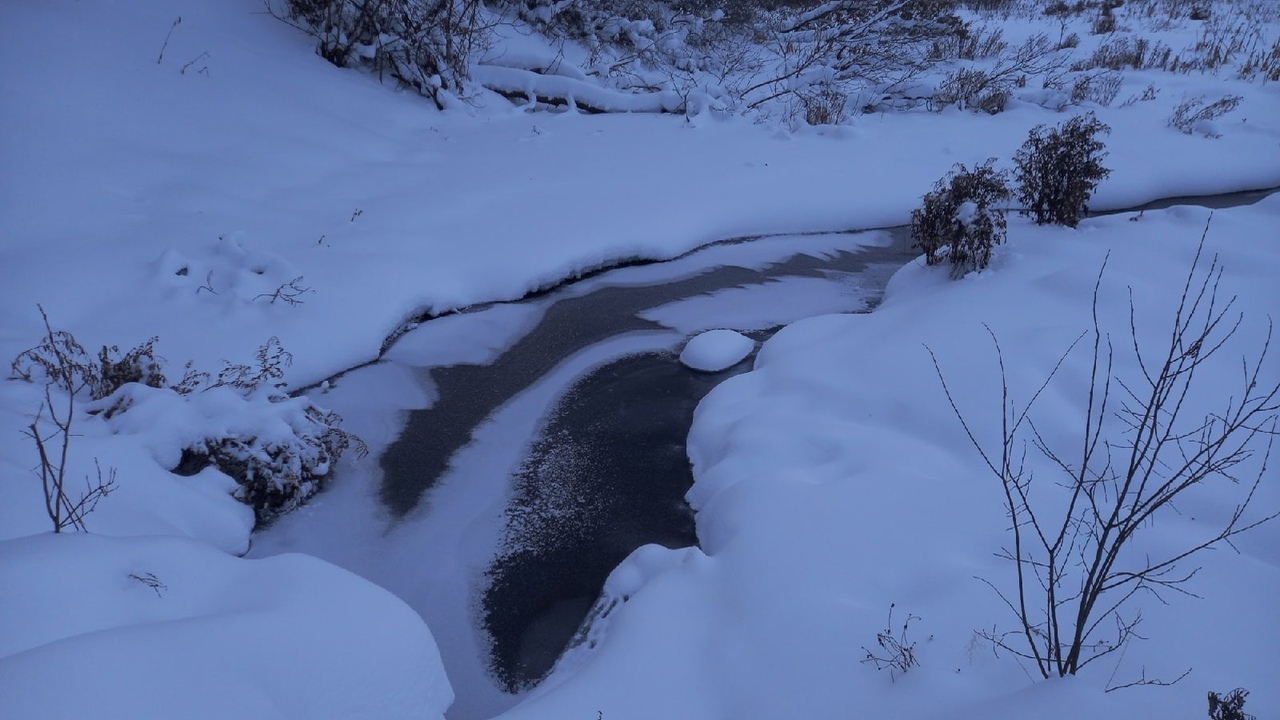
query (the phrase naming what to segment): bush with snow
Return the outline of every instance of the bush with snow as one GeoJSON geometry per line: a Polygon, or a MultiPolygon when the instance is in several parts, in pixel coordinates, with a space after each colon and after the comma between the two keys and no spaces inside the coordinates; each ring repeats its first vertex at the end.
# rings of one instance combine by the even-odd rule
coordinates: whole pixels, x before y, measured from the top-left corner
{"type": "Polygon", "coordinates": [[[338,67],[363,66],[379,74],[384,73],[430,98],[443,110],[442,91],[458,93],[463,87],[473,52],[486,43],[486,29],[481,19],[482,4],[477,0],[457,2],[423,2],[419,0],[266,0],[271,12],[313,35],[317,41],[316,53],[338,67]]]}
{"type": "Polygon", "coordinates": [[[911,213],[911,230],[913,246],[924,250],[927,265],[936,265],[948,260],[952,266],[952,275],[958,277],[971,271],[983,269],[989,264],[994,246],[1003,242],[1006,234],[1006,221],[1002,210],[996,204],[1006,201],[1010,195],[1003,172],[993,168],[994,158],[971,169],[960,163],[946,176],[935,183],[934,189],[923,197],[923,205],[911,213]]]}
{"type": "Polygon", "coordinates": [[[1021,214],[1032,216],[1037,224],[1054,224],[1076,227],[1088,210],[1087,203],[1098,183],[1110,174],[1110,170],[1100,163],[1105,156],[1104,145],[1096,136],[1110,133],[1110,128],[1089,113],[1074,117],[1058,128],[1048,129],[1043,125],[1032,128],[1026,141],[1014,156],[1018,199],[1024,206],[1021,214]]]}
{"type": "MultiPolygon", "coordinates": [[[[263,523],[277,515],[295,509],[320,490],[341,455],[353,446],[361,456],[366,452],[360,439],[340,427],[342,419],[338,414],[316,406],[308,398],[273,398],[266,401],[243,399],[242,407],[234,411],[252,419],[234,430],[219,430],[183,448],[181,460],[175,470],[183,474],[194,474],[211,465],[236,480],[239,487],[233,495],[254,509],[258,522],[263,523]]],[[[201,410],[198,401],[192,409],[201,410]]]]}
{"type": "MultiPolygon", "coordinates": [[[[121,355],[117,346],[103,347],[95,364],[70,332],[50,330],[40,344],[18,355],[12,363],[13,377],[31,382],[41,380],[70,402],[57,436],[69,442],[76,395],[85,394],[92,401],[85,412],[106,422],[113,432],[143,434],[166,467],[182,475],[194,475],[210,465],[237,481],[235,497],[253,508],[259,524],[297,507],[319,490],[344,452],[353,448],[362,456],[366,448],[359,438],[341,428],[342,416],[315,405],[309,398],[285,395],[284,371],[293,358],[274,336],[258,349],[254,364],[226,363],[216,375],[187,368],[181,381],[170,386],[163,372],[163,360],[154,355],[155,337],[121,355]]],[[[63,464],[44,465],[46,479],[52,471],[60,494],[63,464]]],[[[39,440],[38,416],[31,435],[39,440]]],[[[46,395],[46,408],[52,410],[53,397],[46,395]]],[[[48,454],[38,441],[42,459],[48,454]]]]}

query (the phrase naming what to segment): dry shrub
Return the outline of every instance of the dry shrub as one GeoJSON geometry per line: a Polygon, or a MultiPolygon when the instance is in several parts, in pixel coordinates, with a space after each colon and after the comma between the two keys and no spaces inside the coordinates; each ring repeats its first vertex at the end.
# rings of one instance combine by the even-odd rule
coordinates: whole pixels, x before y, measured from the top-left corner
{"type": "Polygon", "coordinates": [[[1206,105],[1203,96],[1185,100],[1176,107],[1168,122],[1169,126],[1173,127],[1186,134],[1201,133],[1207,137],[1215,138],[1219,136],[1207,123],[1235,110],[1243,96],[1227,95],[1212,103],[1206,105]]]}
{"type": "Polygon", "coordinates": [[[1111,172],[1100,163],[1105,156],[1104,145],[1096,136],[1109,133],[1109,127],[1096,119],[1092,113],[1071,118],[1059,128],[1049,129],[1042,125],[1031,130],[1027,140],[1015,155],[1015,174],[1018,185],[1018,199],[1024,206],[1021,214],[1032,216],[1038,224],[1056,224],[1075,227],[1087,211],[1087,202],[1098,183],[1111,172]]]}
{"type": "Polygon", "coordinates": [[[996,205],[1008,201],[1010,194],[1004,172],[993,168],[994,158],[971,169],[959,163],[953,171],[936,182],[933,190],[924,196],[922,205],[911,213],[911,228],[913,247],[923,249],[927,264],[934,266],[948,260],[952,266],[952,277],[959,277],[971,271],[983,269],[989,264],[994,246],[1003,242],[1006,235],[1006,221],[1002,209],[996,205]]]}

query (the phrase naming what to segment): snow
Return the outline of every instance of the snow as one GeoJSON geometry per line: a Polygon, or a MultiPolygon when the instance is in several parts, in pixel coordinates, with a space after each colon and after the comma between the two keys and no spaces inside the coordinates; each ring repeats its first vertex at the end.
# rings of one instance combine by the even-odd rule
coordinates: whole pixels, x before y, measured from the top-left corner
{"type": "MultiPolygon", "coordinates": [[[[946,269],[912,263],[895,276],[883,304],[874,313],[819,316],[791,324],[763,345],[752,372],[722,382],[699,407],[688,445],[697,480],[688,498],[697,511],[700,550],[639,549],[610,579],[602,604],[617,606],[594,630],[597,649],[573,651],[551,682],[503,718],[551,718],[601,710],[605,717],[999,717],[1172,716],[1200,709],[1207,689],[1258,688],[1250,698],[1261,714],[1277,707],[1270,677],[1280,658],[1270,638],[1280,586],[1280,528],[1271,523],[1240,539],[1239,552],[1213,552],[1190,565],[1204,567],[1188,589],[1200,596],[1140,600],[1147,640],[1133,642],[1125,654],[1075,678],[1031,683],[1015,659],[976,638],[981,628],[1008,628],[1015,620],[981,577],[1008,591],[1011,568],[993,555],[1008,541],[998,481],[987,473],[946,403],[925,346],[938,355],[963,411],[978,424],[984,443],[998,426],[998,380],[987,322],[1005,349],[1013,396],[1025,400],[1079,333],[1089,328],[1091,289],[1109,252],[1101,299],[1103,329],[1117,341],[1117,374],[1131,379],[1138,370],[1125,350],[1130,287],[1143,348],[1157,351],[1209,212],[1184,207],[1156,213],[1085,220],[1079,230],[1041,228],[1016,219],[994,269],[949,282],[946,269]],[[862,662],[892,603],[899,619],[913,613],[910,631],[921,665],[895,680],[862,662]],[[1103,691],[1145,675],[1172,679],[1191,667],[1193,673],[1174,687],[1103,691]]],[[[1267,311],[1277,307],[1275,229],[1280,218],[1280,196],[1249,207],[1214,214],[1206,250],[1221,256],[1223,294],[1234,297],[1245,319],[1191,413],[1212,411],[1237,383],[1240,357],[1256,358],[1268,330],[1267,311]]],[[[1153,524],[1142,548],[1177,547],[1209,533],[1242,489],[1220,482],[1180,502],[1178,511],[1153,524]]],[[[1039,413],[1049,441],[1070,447],[1085,400],[1088,355],[1071,354],[1039,413]]],[[[1268,469],[1251,513],[1255,518],[1280,506],[1280,484],[1268,469]]],[[[1277,365],[1269,357],[1264,370],[1274,383],[1277,365]]],[[[1257,457],[1241,477],[1258,470],[1257,457]]]]}
{"type": "MultiPolygon", "coordinates": [[[[717,263],[759,268],[800,251],[820,258],[888,235],[844,231],[902,225],[925,191],[956,163],[1007,162],[1030,128],[1067,118],[1036,103],[1056,91],[1022,88],[997,117],[951,109],[855,115],[842,127],[808,128],[710,112],[666,116],[680,98],[603,88],[577,67],[583,47],[554,47],[513,27],[477,70],[487,84],[514,92],[546,92],[627,114],[534,113],[487,92],[440,113],[424,100],[323,62],[307,38],[263,12],[258,0],[137,0],[123,4],[49,0],[0,6],[0,94],[0,359],[11,359],[44,336],[37,303],[87,347],[132,347],[155,335],[171,375],[186,364],[213,374],[276,337],[294,357],[286,390],[326,382],[315,401],[341,410],[373,451],[367,459],[344,458],[328,491],[259,534],[231,479],[211,468],[189,478],[169,472],[187,442],[224,431],[283,438],[300,407],[210,392],[191,399],[130,387],[133,407],[109,420],[80,403],[66,466],[75,487],[100,464],[118,471],[118,486],[86,520],[90,533],[51,535],[27,428],[45,397],[37,384],[0,383],[0,714],[17,717],[442,717],[468,718],[663,717],[1182,717],[1202,713],[1205,691],[1250,688],[1249,713],[1276,717],[1280,524],[1265,525],[1204,559],[1189,596],[1141,600],[1146,640],[1076,678],[1032,683],[1013,657],[996,655],[974,633],[1013,619],[981,577],[1006,588],[1009,567],[993,555],[1009,540],[999,498],[946,402],[924,346],[933,350],[986,441],[993,430],[991,328],[1005,349],[1013,391],[1023,397],[1089,322],[1089,297],[1108,251],[1100,308],[1105,330],[1125,339],[1130,296],[1144,347],[1157,344],[1209,213],[1190,207],[1086,220],[1075,231],[1014,220],[991,268],[956,281],[916,260],[894,276],[882,306],[864,315],[868,298],[838,277],[795,277],[688,298],[644,312],[661,329],[614,338],[571,357],[489,418],[418,515],[393,524],[377,500],[378,454],[398,435],[406,411],[433,403],[432,366],[487,363],[534,328],[545,306],[507,301],[624,260],[677,260],[590,277],[568,292],[692,276],[717,263]],[[670,350],[704,329],[756,330],[791,322],[760,348],[752,371],[722,383],[699,408],[689,443],[700,549],[640,548],[611,577],[600,603],[611,610],[540,688],[517,698],[493,690],[471,618],[471,583],[499,538],[505,479],[562,388],[593,367],[631,352],[670,350]],[[911,621],[922,666],[893,679],[861,662],[892,605],[911,621]],[[1103,692],[1141,675],[1173,677],[1194,667],[1179,685],[1103,692]],[[375,364],[384,341],[401,328],[409,331],[375,364]],[[744,246],[704,244],[771,233],[744,246]],[[297,305],[279,298],[294,283],[297,305]]],[[[1118,102],[1092,109],[1110,128],[1106,178],[1089,205],[1101,211],[1164,198],[1280,186],[1280,84],[1242,81],[1227,68],[1217,75],[1126,70],[1118,102]],[[1238,110],[1211,122],[1212,139],[1167,127],[1183,98],[1242,95],[1238,110]]],[[[1278,306],[1280,198],[1215,213],[1207,238],[1245,320],[1224,359],[1255,353],[1278,306]]],[[[1231,510],[1233,489],[1203,488],[1148,530],[1142,549],[1181,547],[1231,510]]],[[[1065,443],[1082,408],[1083,355],[1075,353],[1042,403],[1046,438],[1065,443]]],[[[1232,393],[1237,365],[1206,375],[1197,413],[1232,393]]],[[[1280,507],[1275,469],[1267,469],[1254,502],[1259,513],[1280,507]]],[[[1003,25],[1011,43],[1048,23],[1038,13],[1003,25]]],[[[1165,41],[1191,43],[1200,30],[1195,23],[1168,28],[1165,41]]],[[[1081,20],[1081,57],[1097,45],[1081,20]]],[[[706,340],[719,355],[728,330],[706,340]]]]}
{"type": "Polygon", "coordinates": [[[755,347],[755,342],[741,333],[727,329],[713,329],[699,334],[690,339],[680,354],[680,362],[690,368],[705,372],[719,372],[733,366],[748,356],[755,347]]]}
{"type": "Polygon", "coordinates": [[[283,555],[263,560],[241,560],[197,541],[143,537],[115,538],[86,534],[42,535],[0,542],[0,562],[6,581],[0,588],[0,704],[9,716],[53,718],[99,717],[270,718],[441,718],[453,698],[431,637],[409,608],[389,593],[328,564],[303,555],[283,555]]]}
{"type": "Polygon", "coordinates": [[[635,94],[612,91],[578,78],[541,74],[516,68],[480,65],[474,68],[473,77],[486,88],[506,94],[523,94],[532,105],[542,98],[562,100],[575,108],[579,106],[602,112],[634,112],[653,113],[682,111],[684,104],[679,95],[671,91],[646,94],[635,94]]]}
{"type": "MultiPolygon", "coordinates": [[[[566,386],[592,368],[630,354],[674,349],[681,337],[672,331],[630,333],[597,344],[568,358],[534,386],[501,407],[474,433],[472,442],[452,457],[450,468],[432,490],[430,504],[398,522],[389,521],[378,497],[379,475],[376,465],[360,466],[295,514],[282,516],[271,530],[256,539],[253,555],[262,558],[285,552],[306,552],[357,572],[408,602],[427,622],[441,648],[451,684],[468,689],[449,711],[452,717],[491,717],[511,706],[515,698],[498,690],[486,673],[485,640],[473,625],[474,587],[490,561],[502,537],[509,478],[523,460],[524,445],[511,438],[531,438],[566,386]]],[[[430,364],[430,355],[420,360],[401,354],[402,363],[379,364],[350,373],[325,399],[343,410],[350,429],[365,438],[374,457],[396,438],[403,421],[388,417],[387,409],[429,407],[431,400],[422,396],[412,370],[430,364]]]]}

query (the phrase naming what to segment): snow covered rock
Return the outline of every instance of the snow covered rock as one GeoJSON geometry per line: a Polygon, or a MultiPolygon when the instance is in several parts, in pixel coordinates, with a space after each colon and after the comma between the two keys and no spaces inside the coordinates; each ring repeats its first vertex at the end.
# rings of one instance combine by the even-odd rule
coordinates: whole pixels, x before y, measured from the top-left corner
{"type": "Polygon", "coordinates": [[[735,331],[726,329],[715,329],[700,334],[689,340],[680,356],[681,363],[693,369],[706,372],[719,372],[736,364],[752,352],[756,343],[751,339],[735,331]]]}

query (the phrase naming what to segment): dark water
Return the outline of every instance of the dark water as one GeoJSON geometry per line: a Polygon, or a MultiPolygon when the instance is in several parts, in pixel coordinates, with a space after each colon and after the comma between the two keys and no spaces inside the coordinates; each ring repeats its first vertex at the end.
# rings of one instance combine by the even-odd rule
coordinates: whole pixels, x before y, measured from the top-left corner
{"type": "MultiPolygon", "coordinates": [[[[492,676],[510,693],[529,688],[546,676],[594,604],[609,573],[637,547],[651,542],[675,548],[697,544],[693,514],[683,499],[693,480],[684,447],[696,403],[720,381],[749,367],[749,360],[722,374],[701,374],[682,367],[671,353],[645,353],[610,362],[581,377],[566,391],[530,446],[523,464],[512,479],[514,497],[507,511],[508,535],[481,584],[478,623],[489,639],[492,676]]],[[[413,510],[445,472],[454,453],[470,442],[473,430],[501,405],[528,388],[572,354],[616,335],[661,327],[637,315],[647,309],[712,291],[787,277],[824,277],[833,271],[852,274],[870,294],[868,310],[876,304],[891,273],[914,256],[904,228],[895,228],[893,246],[837,252],[825,258],[799,254],[760,270],[728,266],[709,268],[688,276],[647,285],[601,287],[582,295],[571,285],[537,297],[549,305],[536,326],[488,366],[461,365],[430,370],[440,396],[431,408],[411,413],[403,433],[381,458],[383,473],[382,500],[398,516],[413,510]]],[[[1174,198],[1127,210],[1154,209],[1179,204],[1225,207],[1251,204],[1276,191],[1272,189],[1204,198],[1174,198]]]]}
{"type": "Polygon", "coordinates": [[[721,380],[748,368],[749,360],[724,373],[706,374],[684,368],[671,353],[647,353],[618,359],[580,379],[561,399],[514,479],[513,500],[508,510],[510,534],[503,552],[491,565],[482,599],[482,624],[490,639],[493,672],[508,691],[522,690],[545,677],[595,601],[609,573],[637,547],[652,542],[676,549],[697,544],[693,513],[683,499],[694,481],[684,448],[696,403],[721,380]]]}
{"type": "Polygon", "coordinates": [[[1129,212],[1164,209],[1181,205],[1199,206],[1211,209],[1222,209],[1252,205],[1273,194],[1280,191],[1280,187],[1267,188],[1214,195],[1185,196],[1159,199],[1134,208],[1107,212],[1102,214],[1115,214],[1129,212]]]}
{"type": "Polygon", "coordinates": [[[472,431],[498,407],[527,388],[573,354],[603,340],[632,331],[657,329],[662,326],[639,317],[638,313],[670,302],[718,290],[788,277],[826,277],[831,271],[865,274],[867,288],[882,289],[890,274],[912,257],[903,230],[895,228],[895,245],[837,252],[826,258],[798,254],[760,271],[729,266],[709,268],[693,276],[651,285],[627,286],[604,286],[584,295],[573,295],[571,286],[549,294],[544,301],[551,303],[538,324],[492,363],[484,366],[466,365],[432,369],[431,374],[440,396],[431,408],[411,412],[399,439],[387,449],[379,461],[384,475],[380,498],[399,517],[414,509],[428,489],[444,474],[454,453],[470,442],[472,431]]]}
{"type": "MultiPolygon", "coordinates": [[[[698,373],[682,366],[673,353],[644,353],[609,362],[578,379],[562,396],[529,447],[523,465],[513,477],[506,538],[479,588],[477,623],[489,640],[491,673],[500,686],[513,693],[529,687],[546,676],[594,604],[609,573],[636,548],[651,542],[675,548],[697,544],[693,514],[683,499],[693,480],[684,446],[697,402],[719,382],[750,367],[750,359],[721,374],[698,373]]],[[[635,285],[609,285],[610,273],[596,277],[600,286],[587,292],[569,286],[536,298],[547,306],[537,325],[487,366],[461,365],[430,370],[439,397],[431,408],[412,412],[400,437],[382,455],[382,501],[398,516],[429,500],[429,490],[448,470],[451,457],[471,441],[472,432],[493,412],[580,350],[624,333],[662,327],[638,316],[645,310],[704,293],[790,277],[830,277],[834,271],[860,287],[868,307],[876,304],[889,276],[912,256],[905,231],[896,229],[892,246],[833,251],[819,257],[799,253],[758,270],[726,265],[690,271],[687,276],[635,285]]],[[[751,333],[758,341],[773,331],[751,333]]]]}

